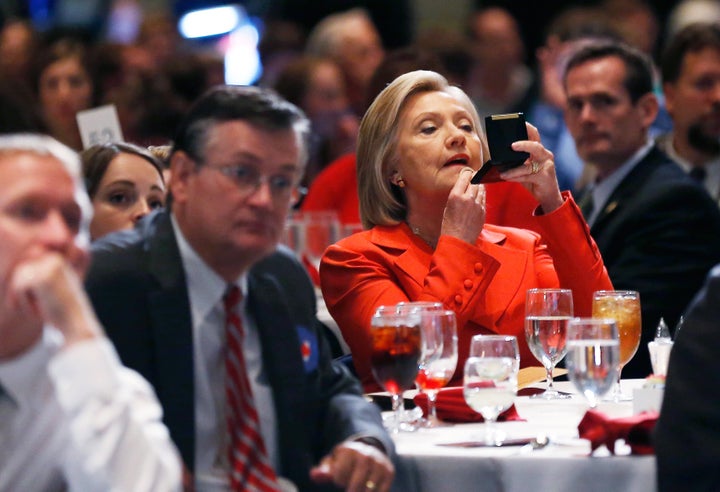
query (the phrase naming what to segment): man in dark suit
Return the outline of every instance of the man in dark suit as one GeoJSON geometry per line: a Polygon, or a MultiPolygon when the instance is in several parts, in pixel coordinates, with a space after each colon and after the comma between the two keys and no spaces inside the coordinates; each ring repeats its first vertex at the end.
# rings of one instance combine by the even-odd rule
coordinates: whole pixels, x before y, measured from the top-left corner
{"type": "Polygon", "coordinates": [[[717,367],[720,342],[720,331],[717,326],[720,315],[720,264],[710,272],[704,286],[689,306],[681,331],[677,333],[671,354],[662,406],[655,433],[655,451],[657,456],[658,488],[662,492],[694,490],[698,491],[720,490],[720,392],[716,391],[720,383],[720,372],[717,367]]]}
{"type": "MultiPolygon", "coordinates": [[[[246,87],[216,87],[198,100],[180,124],[171,155],[170,210],[149,216],[137,229],[110,236],[94,245],[93,263],[85,286],[124,363],[142,373],[154,386],[165,411],[165,420],[198,490],[245,490],[254,480],[270,482],[264,490],[278,490],[274,474],[289,480],[301,490],[324,490],[332,485],[355,490],[389,490],[393,480],[392,443],[384,430],[378,410],[363,399],[357,381],[342,367],[332,361],[316,320],[314,291],[305,270],[292,256],[276,249],[288,211],[296,195],[307,154],[308,119],[294,106],[268,91],[246,87]],[[253,420],[260,442],[253,442],[254,461],[236,465],[235,430],[253,420]],[[243,377],[251,389],[250,402],[236,403],[243,377]],[[245,300],[237,310],[229,299],[238,286],[245,300]],[[235,344],[230,325],[241,325],[245,337],[235,344]],[[235,414],[250,405],[244,417],[235,414]],[[232,346],[241,345],[240,353],[234,354],[232,346]]],[[[252,434],[244,428],[238,440],[252,434]]]]}
{"type": "Polygon", "coordinates": [[[623,377],[646,377],[651,371],[646,342],[652,339],[661,316],[673,327],[711,267],[720,261],[720,213],[706,191],[685,174],[682,169],[657,148],[648,137],[648,129],[658,112],[658,101],[653,93],[652,70],[649,60],[636,50],[617,43],[597,42],[588,45],[573,54],[568,62],[564,78],[567,101],[565,119],[580,156],[596,171],[597,179],[579,200],[615,288],[640,291],[643,323],[641,343],[635,356],[623,371],[623,377]]]}

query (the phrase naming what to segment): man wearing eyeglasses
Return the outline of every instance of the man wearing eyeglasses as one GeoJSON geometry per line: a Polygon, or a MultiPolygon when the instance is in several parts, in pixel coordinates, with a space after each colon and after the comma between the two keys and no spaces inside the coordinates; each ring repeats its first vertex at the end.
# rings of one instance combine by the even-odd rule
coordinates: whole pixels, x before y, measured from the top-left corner
{"type": "Polygon", "coordinates": [[[94,244],[93,264],[86,283],[93,303],[124,363],[142,373],[154,386],[165,411],[165,421],[183,457],[191,484],[198,490],[293,490],[333,490],[336,486],[353,490],[389,490],[393,481],[392,446],[376,408],[363,400],[357,381],[331,360],[315,319],[315,295],[303,266],[287,253],[277,250],[288,211],[295,200],[307,155],[308,121],[299,109],[269,91],[247,87],[217,87],[200,98],[179,125],[171,155],[170,210],[150,215],[134,230],[111,235],[94,244]]]}

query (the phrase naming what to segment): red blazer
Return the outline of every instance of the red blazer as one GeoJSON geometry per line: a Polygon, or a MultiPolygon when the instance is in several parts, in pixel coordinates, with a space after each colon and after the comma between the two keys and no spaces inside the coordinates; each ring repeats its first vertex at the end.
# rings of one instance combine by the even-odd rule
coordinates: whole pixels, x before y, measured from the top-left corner
{"type": "Polygon", "coordinates": [[[591,315],[592,293],[596,290],[613,288],[599,253],[580,211],[567,191],[565,204],[550,214],[532,216],[542,237],[531,231],[487,224],[473,245],[449,236],[441,236],[434,251],[403,223],[393,226],[380,226],[351,236],[328,248],[321,262],[320,272],[322,292],[329,311],[338,324],[353,355],[353,361],[366,391],[380,390],[371,373],[370,362],[371,348],[370,321],[376,307],[406,301],[438,301],[457,313],[459,348],[458,368],[450,384],[461,384],[462,370],[472,336],[481,333],[498,333],[518,336],[522,366],[540,365],[528,348],[524,334],[525,297],[527,289],[535,287],[567,287],[573,290],[575,316],[591,315]]]}

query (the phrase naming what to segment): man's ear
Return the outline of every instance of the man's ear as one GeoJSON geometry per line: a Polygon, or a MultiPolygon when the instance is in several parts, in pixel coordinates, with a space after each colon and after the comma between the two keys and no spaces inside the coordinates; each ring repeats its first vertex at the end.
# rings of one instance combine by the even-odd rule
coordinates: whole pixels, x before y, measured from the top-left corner
{"type": "Polygon", "coordinates": [[[173,202],[177,202],[181,203],[187,200],[188,189],[188,182],[197,171],[197,166],[195,161],[184,151],[177,151],[172,155],[170,163],[171,176],[168,188],[172,195],[173,202]]]}
{"type": "Polygon", "coordinates": [[[641,120],[645,129],[651,128],[650,127],[657,116],[659,109],[659,103],[657,98],[654,93],[647,93],[640,97],[636,103],[636,107],[640,113],[641,120]]]}

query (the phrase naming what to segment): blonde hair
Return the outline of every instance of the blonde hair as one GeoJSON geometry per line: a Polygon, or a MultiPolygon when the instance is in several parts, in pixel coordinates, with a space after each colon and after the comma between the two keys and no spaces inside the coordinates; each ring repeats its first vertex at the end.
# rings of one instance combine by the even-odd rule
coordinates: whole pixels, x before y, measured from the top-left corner
{"type": "Polygon", "coordinates": [[[390,183],[390,166],[396,158],[397,131],[399,115],[408,99],[418,93],[433,92],[444,92],[459,101],[470,113],[474,127],[481,140],[483,156],[489,155],[479,116],[470,98],[458,87],[450,85],[445,77],[433,71],[419,70],[400,75],[376,97],[363,118],[360,125],[357,149],[357,167],[358,189],[361,220],[365,229],[378,225],[393,225],[405,220],[407,213],[407,207],[401,189],[390,183]]]}

